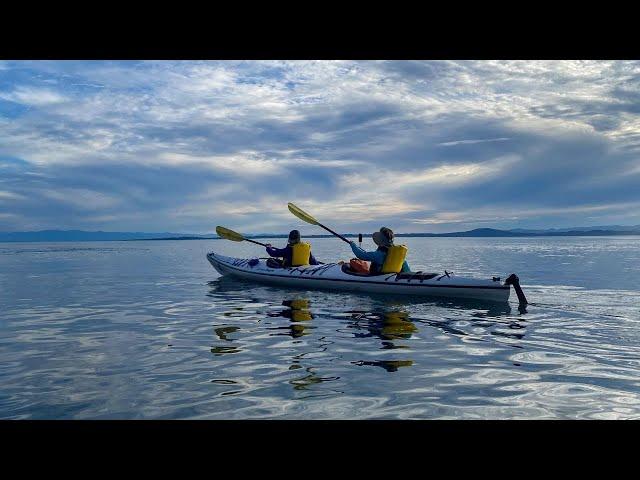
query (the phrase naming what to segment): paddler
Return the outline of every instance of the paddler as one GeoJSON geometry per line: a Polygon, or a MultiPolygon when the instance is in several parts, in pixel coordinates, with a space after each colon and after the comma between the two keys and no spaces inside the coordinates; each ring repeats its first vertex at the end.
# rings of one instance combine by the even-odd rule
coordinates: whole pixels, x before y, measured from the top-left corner
{"type": "Polygon", "coordinates": [[[357,246],[353,240],[350,243],[353,253],[360,259],[371,262],[370,274],[390,273],[411,272],[410,268],[405,259],[408,250],[406,246],[402,245],[394,245],[394,234],[392,230],[386,227],[382,227],[378,232],[373,233],[372,237],[374,242],[379,247],[374,251],[368,252],[357,246]]]}
{"type": "Polygon", "coordinates": [[[266,244],[266,252],[272,257],[282,257],[282,267],[294,267],[304,265],[318,265],[319,263],[314,257],[311,252],[311,245],[306,242],[302,242],[299,230],[293,230],[289,233],[287,246],[282,249],[273,248],[271,244],[266,244]]]}

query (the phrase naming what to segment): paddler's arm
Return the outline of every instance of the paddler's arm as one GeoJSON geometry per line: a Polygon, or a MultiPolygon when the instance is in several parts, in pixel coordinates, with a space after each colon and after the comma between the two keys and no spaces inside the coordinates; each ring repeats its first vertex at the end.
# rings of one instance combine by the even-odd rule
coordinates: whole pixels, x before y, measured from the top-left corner
{"type": "Polygon", "coordinates": [[[403,263],[403,265],[401,271],[404,272],[411,272],[411,270],[406,260],[403,263]]]}
{"type": "Polygon", "coordinates": [[[286,249],[278,249],[273,247],[269,245],[269,246],[266,247],[266,252],[272,257],[284,257],[286,254],[286,249]]]}
{"type": "Polygon", "coordinates": [[[311,265],[318,265],[319,263],[311,253],[310,252],[309,263],[311,265]]]}
{"type": "Polygon", "coordinates": [[[350,245],[355,256],[360,259],[368,261],[375,261],[377,258],[376,252],[368,252],[358,247],[354,241],[350,241],[350,245]]]}

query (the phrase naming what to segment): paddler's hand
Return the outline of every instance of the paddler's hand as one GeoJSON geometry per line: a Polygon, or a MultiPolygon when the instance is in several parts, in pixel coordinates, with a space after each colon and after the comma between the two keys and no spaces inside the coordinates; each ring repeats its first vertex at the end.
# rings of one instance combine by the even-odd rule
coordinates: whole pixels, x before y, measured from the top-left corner
{"type": "Polygon", "coordinates": [[[268,248],[272,248],[272,245],[270,244],[266,244],[267,249],[268,248]]]}

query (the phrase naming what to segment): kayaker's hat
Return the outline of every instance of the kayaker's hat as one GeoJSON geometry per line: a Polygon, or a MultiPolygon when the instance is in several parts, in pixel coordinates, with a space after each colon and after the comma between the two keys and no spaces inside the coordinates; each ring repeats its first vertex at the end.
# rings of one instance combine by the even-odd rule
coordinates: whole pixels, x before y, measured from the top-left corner
{"type": "Polygon", "coordinates": [[[378,232],[373,233],[372,237],[375,244],[379,246],[389,247],[393,245],[394,234],[392,230],[386,227],[382,227],[378,232]]]}
{"type": "Polygon", "coordinates": [[[297,230],[292,230],[289,234],[288,239],[288,243],[292,245],[293,244],[299,243],[301,238],[300,236],[300,232],[297,230]]]}

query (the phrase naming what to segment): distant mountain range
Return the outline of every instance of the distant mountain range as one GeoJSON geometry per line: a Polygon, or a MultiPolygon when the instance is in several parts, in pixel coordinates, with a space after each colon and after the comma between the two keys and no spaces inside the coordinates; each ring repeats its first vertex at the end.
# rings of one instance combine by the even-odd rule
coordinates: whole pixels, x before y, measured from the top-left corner
{"type": "MultiPolygon", "coordinates": [[[[79,241],[164,240],[218,239],[218,235],[212,234],[198,235],[192,234],[163,232],[159,233],[137,232],[114,232],[71,230],[41,230],[43,231],[19,232],[0,232],[0,242],[54,242],[79,241]]],[[[632,226],[615,226],[578,227],[559,229],[519,229],[503,230],[488,228],[482,228],[466,231],[446,233],[401,233],[395,235],[399,237],[521,237],[544,236],[603,236],[626,235],[640,235],[640,225],[632,226]]],[[[262,233],[258,234],[247,234],[247,238],[286,238],[288,234],[275,234],[262,233]]],[[[316,235],[304,235],[308,238],[326,238],[332,236],[327,234],[320,234],[316,235]]],[[[358,234],[349,233],[344,236],[356,239],[358,234]]]]}
{"type": "Polygon", "coordinates": [[[70,230],[43,230],[41,231],[19,232],[0,232],[0,242],[48,242],[71,241],[104,241],[127,240],[153,239],[163,237],[179,237],[185,234],[173,233],[117,232],[92,231],[70,230]]]}
{"type": "Polygon", "coordinates": [[[489,228],[482,228],[459,232],[443,233],[439,234],[423,233],[395,234],[399,237],[502,237],[525,237],[548,236],[605,236],[628,235],[640,235],[640,225],[633,227],[624,227],[624,229],[608,229],[599,227],[595,228],[583,227],[572,229],[527,230],[523,229],[502,230],[489,228]]]}

